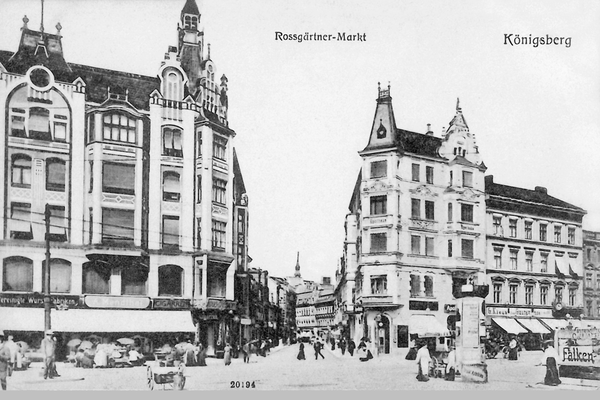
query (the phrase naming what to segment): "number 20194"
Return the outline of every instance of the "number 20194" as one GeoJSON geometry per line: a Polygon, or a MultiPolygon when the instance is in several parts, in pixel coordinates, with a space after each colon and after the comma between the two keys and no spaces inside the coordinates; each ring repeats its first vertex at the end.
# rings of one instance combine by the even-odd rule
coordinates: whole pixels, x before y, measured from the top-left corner
{"type": "Polygon", "coordinates": [[[253,380],[252,382],[248,381],[231,381],[230,384],[230,388],[256,388],[255,382],[253,380]]]}

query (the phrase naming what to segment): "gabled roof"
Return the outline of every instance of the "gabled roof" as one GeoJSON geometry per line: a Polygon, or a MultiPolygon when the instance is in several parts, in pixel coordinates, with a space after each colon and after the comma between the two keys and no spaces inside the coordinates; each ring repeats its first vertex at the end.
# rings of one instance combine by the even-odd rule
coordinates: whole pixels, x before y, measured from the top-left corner
{"type": "Polygon", "coordinates": [[[397,129],[397,143],[399,148],[406,152],[409,152],[414,154],[438,158],[441,158],[438,152],[442,142],[441,138],[430,135],[422,134],[401,129],[397,129]]]}
{"type": "Polygon", "coordinates": [[[182,10],[182,15],[184,14],[188,14],[199,15],[200,13],[197,5],[195,0],[187,0],[182,10]]]}

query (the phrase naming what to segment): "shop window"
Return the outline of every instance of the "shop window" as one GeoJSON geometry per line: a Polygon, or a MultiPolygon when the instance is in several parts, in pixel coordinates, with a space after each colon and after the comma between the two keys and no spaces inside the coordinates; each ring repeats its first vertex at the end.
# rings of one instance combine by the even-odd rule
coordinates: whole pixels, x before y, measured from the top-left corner
{"type": "Polygon", "coordinates": [[[51,158],[46,160],[46,190],[53,191],[65,192],[66,170],[66,166],[65,161],[60,159],[55,158],[51,158]]]}
{"type": "Polygon", "coordinates": [[[131,264],[121,270],[121,294],[126,295],[146,295],[146,284],[148,276],[148,268],[140,264],[131,264]]]}
{"type": "Polygon", "coordinates": [[[167,156],[176,157],[183,157],[182,146],[182,133],[180,129],[174,128],[163,128],[163,155],[167,156]]]}
{"type": "Polygon", "coordinates": [[[174,296],[181,297],[183,294],[183,268],[176,265],[163,265],[158,268],[158,296],[174,296]]]}
{"type": "Polygon", "coordinates": [[[3,266],[3,281],[2,290],[5,291],[32,292],[33,288],[33,261],[27,258],[21,257],[9,257],[4,259],[3,266]]]}
{"type": "Polygon", "coordinates": [[[31,187],[31,169],[32,161],[30,157],[22,154],[12,155],[11,182],[12,186],[19,187],[31,187]]]}
{"type": "MultiPolygon", "coordinates": [[[[69,261],[61,259],[50,259],[50,293],[69,293],[71,290],[71,279],[72,267],[69,261]]],[[[42,276],[45,276],[45,270],[46,264],[44,260],[42,266],[42,276]]]]}
{"type": "Polygon", "coordinates": [[[105,162],[103,165],[103,192],[134,195],[135,193],[135,165],[105,162]]]}

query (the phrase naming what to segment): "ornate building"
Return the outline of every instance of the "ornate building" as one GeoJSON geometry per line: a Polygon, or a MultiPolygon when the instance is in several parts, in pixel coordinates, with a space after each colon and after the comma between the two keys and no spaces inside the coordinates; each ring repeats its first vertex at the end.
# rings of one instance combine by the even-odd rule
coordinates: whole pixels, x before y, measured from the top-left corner
{"type": "Polygon", "coordinates": [[[0,51],[0,161],[0,192],[1,298],[2,329],[23,333],[44,330],[43,310],[39,305],[45,259],[45,212],[49,212],[50,277],[53,306],[70,311],[52,311],[52,328],[66,338],[91,333],[109,337],[135,332],[160,342],[167,331],[182,338],[186,333],[207,344],[209,354],[238,330],[233,324],[237,309],[234,299],[234,272],[246,269],[248,201],[233,144],[236,133],[228,125],[227,76],[218,77],[216,65],[205,48],[204,33],[198,28],[201,15],[194,0],[187,0],[182,10],[177,46],[170,46],[154,77],[70,63],[64,59],[60,23],[55,34],[29,29],[26,16],[17,52],[0,51]]]}
{"type": "Polygon", "coordinates": [[[582,221],[586,212],[580,208],[550,196],[546,188],[538,187],[532,190],[496,183],[492,176],[486,176],[485,183],[487,210],[486,222],[487,230],[487,275],[490,291],[486,299],[486,315],[493,328],[499,328],[506,333],[529,334],[526,346],[539,347],[540,334],[550,334],[553,329],[566,324],[565,316],[578,317],[583,313],[583,289],[582,285],[583,269],[582,248],[583,244],[582,221]]]}
{"type": "Polygon", "coordinates": [[[583,295],[584,317],[591,318],[600,319],[600,232],[587,231],[583,230],[583,295]]]}
{"type": "Polygon", "coordinates": [[[486,169],[475,141],[475,135],[471,133],[458,103],[455,116],[439,138],[430,129],[424,134],[397,128],[389,85],[386,90],[379,87],[375,115],[367,146],[360,153],[363,164],[351,198],[346,224],[346,237],[344,246],[343,273],[338,280],[348,287],[338,299],[347,315],[354,341],[366,335],[378,348],[380,354],[396,353],[408,347],[412,335],[444,335],[454,327],[454,289],[468,282],[482,284],[485,280],[485,216],[484,173],[486,169]]]}

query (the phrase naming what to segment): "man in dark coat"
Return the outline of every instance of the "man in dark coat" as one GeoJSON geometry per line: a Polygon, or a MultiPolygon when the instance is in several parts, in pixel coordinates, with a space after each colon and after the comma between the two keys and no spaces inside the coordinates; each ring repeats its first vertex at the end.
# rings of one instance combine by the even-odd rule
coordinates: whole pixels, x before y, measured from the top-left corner
{"type": "Polygon", "coordinates": [[[353,356],[356,345],[352,338],[350,339],[348,343],[348,351],[350,354],[350,356],[353,356]]]}
{"type": "Polygon", "coordinates": [[[322,353],[321,354],[322,345],[320,341],[321,340],[316,340],[314,344],[315,358],[317,361],[319,354],[324,360],[324,357],[322,353]]]}
{"type": "Polygon", "coordinates": [[[345,353],[346,347],[346,343],[344,339],[345,338],[341,338],[338,344],[339,349],[340,348],[342,355],[346,354],[345,353]]]}

